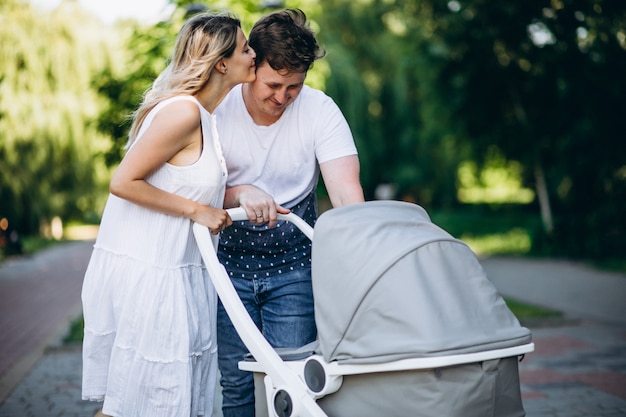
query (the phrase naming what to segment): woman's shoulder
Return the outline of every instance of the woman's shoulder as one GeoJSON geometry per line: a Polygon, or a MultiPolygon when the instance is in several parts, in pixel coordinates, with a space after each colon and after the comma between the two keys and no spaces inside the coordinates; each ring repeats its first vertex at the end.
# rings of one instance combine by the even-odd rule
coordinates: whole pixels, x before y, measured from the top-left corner
{"type": "Polygon", "coordinates": [[[190,95],[179,95],[171,97],[165,99],[160,102],[154,107],[153,112],[156,113],[166,107],[171,108],[190,109],[194,107],[199,109],[201,106],[197,99],[190,95]]]}
{"type": "Polygon", "coordinates": [[[186,120],[193,119],[193,121],[197,121],[200,116],[200,111],[201,105],[192,95],[180,95],[165,99],[156,105],[152,111],[153,115],[162,118],[165,114],[169,117],[180,118],[184,121],[186,120]]]}
{"type": "Polygon", "coordinates": [[[155,125],[160,129],[164,129],[175,128],[181,131],[192,130],[197,126],[201,119],[201,115],[200,106],[196,99],[188,95],[182,95],[165,99],[156,105],[148,115],[143,126],[146,130],[150,125],[155,125]]]}

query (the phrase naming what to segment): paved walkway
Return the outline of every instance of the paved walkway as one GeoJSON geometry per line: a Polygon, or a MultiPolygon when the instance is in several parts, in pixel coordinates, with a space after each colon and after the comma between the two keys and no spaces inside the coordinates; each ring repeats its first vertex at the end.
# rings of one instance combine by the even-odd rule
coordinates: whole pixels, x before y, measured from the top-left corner
{"type": "MultiPolygon", "coordinates": [[[[520,365],[520,379],[525,408],[529,417],[571,417],[626,416],[626,275],[599,272],[578,263],[527,260],[511,258],[490,258],[482,261],[487,274],[503,295],[523,301],[558,309],[566,313],[563,319],[550,322],[524,323],[532,330],[536,351],[526,356],[520,365]]],[[[33,257],[13,260],[0,266],[0,417],[60,416],[67,417],[91,417],[98,405],[80,400],[81,370],[80,345],[62,345],[61,340],[71,321],[80,316],[80,293],[82,278],[91,250],[91,242],[78,242],[64,244],[42,252],[33,257]]]]}
{"type": "Polygon", "coordinates": [[[92,242],[76,241],[45,250],[32,257],[13,258],[0,265],[0,402],[4,398],[37,362],[48,345],[58,344],[60,338],[68,329],[71,322],[81,315],[80,295],[83,276],[91,252],[92,242]]]}
{"type": "Polygon", "coordinates": [[[524,405],[528,417],[581,417],[626,416],[626,275],[595,270],[584,264],[575,262],[496,257],[484,259],[482,263],[487,275],[502,294],[514,299],[558,310],[566,315],[560,320],[525,324],[531,329],[536,350],[525,358],[520,365],[520,376],[524,405]]]}

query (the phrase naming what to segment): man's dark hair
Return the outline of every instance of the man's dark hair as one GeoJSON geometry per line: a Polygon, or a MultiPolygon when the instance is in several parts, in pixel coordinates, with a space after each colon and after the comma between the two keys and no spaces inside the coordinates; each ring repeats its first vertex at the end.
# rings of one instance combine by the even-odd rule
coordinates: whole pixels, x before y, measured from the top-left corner
{"type": "Polygon", "coordinates": [[[261,65],[265,61],[276,71],[286,70],[290,72],[307,72],[312,66],[315,60],[323,57],[325,53],[319,46],[313,32],[309,27],[304,12],[299,9],[286,9],[268,15],[260,19],[253,27],[249,35],[249,45],[255,50],[257,65],[261,65]]]}

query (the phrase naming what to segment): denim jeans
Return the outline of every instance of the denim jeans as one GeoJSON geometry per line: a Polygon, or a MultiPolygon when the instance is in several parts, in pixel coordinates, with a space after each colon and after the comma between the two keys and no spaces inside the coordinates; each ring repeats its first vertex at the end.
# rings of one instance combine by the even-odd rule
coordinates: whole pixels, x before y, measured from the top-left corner
{"type": "MultiPolygon", "coordinates": [[[[230,277],[232,282],[248,312],[267,340],[274,347],[299,347],[315,340],[316,332],[310,268],[304,268],[268,277],[250,279],[230,277]]],[[[218,306],[217,321],[218,356],[223,398],[222,409],[224,417],[254,417],[254,385],[252,372],[238,370],[238,363],[248,352],[232,324],[221,302],[218,306]]]]}

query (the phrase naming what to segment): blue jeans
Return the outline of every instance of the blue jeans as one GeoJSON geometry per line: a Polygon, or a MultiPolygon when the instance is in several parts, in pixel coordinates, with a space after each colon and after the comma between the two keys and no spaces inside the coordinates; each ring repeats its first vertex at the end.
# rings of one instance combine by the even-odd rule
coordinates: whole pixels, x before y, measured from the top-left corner
{"type": "MultiPolygon", "coordinates": [[[[317,334],[314,317],[314,308],[310,267],[267,277],[250,279],[230,277],[232,282],[248,312],[269,343],[274,347],[300,347],[315,340],[317,334]]],[[[254,385],[252,372],[238,370],[238,364],[248,352],[227,315],[221,301],[218,306],[217,321],[218,358],[221,380],[223,400],[222,409],[224,417],[254,417],[254,385]]]]}

